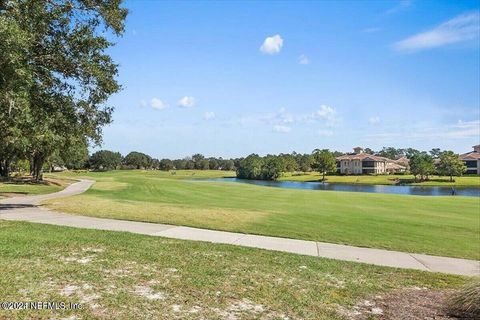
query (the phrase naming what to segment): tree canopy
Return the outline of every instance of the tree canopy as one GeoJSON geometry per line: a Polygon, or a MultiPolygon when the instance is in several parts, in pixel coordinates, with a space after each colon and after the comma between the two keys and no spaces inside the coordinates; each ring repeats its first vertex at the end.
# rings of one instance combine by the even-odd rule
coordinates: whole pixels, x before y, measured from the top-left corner
{"type": "Polygon", "coordinates": [[[440,175],[449,176],[451,181],[453,181],[453,176],[461,176],[467,169],[465,164],[459,157],[459,156],[452,151],[447,151],[439,154],[439,159],[440,159],[438,167],[438,171],[440,175]]]}
{"type": "Polygon", "coordinates": [[[118,152],[114,152],[107,150],[101,150],[92,154],[89,159],[89,165],[90,169],[102,171],[111,170],[118,168],[122,162],[122,155],[118,152]]]}
{"type": "Polygon", "coordinates": [[[320,150],[316,148],[313,152],[314,163],[313,167],[321,174],[322,174],[322,181],[325,181],[325,176],[327,173],[336,172],[337,167],[336,162],[335,156],[327,149],[320,150]]]}
{"type": "Polygon", "coordinates": [[[432,156],[425,152],[418,152],[413,155],[410,159],[410,163],[409,164],[411,173],[416,177],[414,178],[420,177],[420,181],[427,180],[429,175],[433,174],[435,171],[434,161],[432,156]]]}
{"type": "Polygon", "coordinates": [[[140,152],[133,151],[126,155],[124,159],[123,158],[123,163],[126,167],[134,169],[143,169],[150,168],[152,164],[152,159],[150,156],[140,152]]]}
{"type": "Polygon", "coordinates": [[[2,147],[0,158],[6,168],[15,157],[29,159],[31,163],[32,173],[35,179],[41,179],[41,172],[44,162],[64,145],[83,139],[96,144],[101,142],[103,126],[110,123],[113,106],[107,105],[107,99],[121,89],[116,79],[118,73],[117,66],[105,51],[113,44],[106,35],[121,36],[124,30],[124,21],[128,11],[121,7],[121,0],[38,0],[34,1],[0,0],[0,102],[0,143],[2,147]]]}

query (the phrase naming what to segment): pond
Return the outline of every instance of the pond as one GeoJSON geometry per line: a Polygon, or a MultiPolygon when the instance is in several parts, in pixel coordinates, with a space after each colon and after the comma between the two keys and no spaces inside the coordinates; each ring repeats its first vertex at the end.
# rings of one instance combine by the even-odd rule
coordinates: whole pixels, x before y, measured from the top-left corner
{"type": "MultiPolygon", "coordinates": [[[[377,185],[355,184],[324,183],[318,182],[304,182],[282,181],[247,180],[245,179],[229,178],[216,178],[212,179],[205,179],[209,181],[244,183],[272,187],[297,189],[320,190],[356,192],[382,193],[391,194],[415,195],[432,196],[452,196],[452,187],[448,186],[422,186],[400,185],[377,185]]],[[[476,187],[454,187],[455,195],[460,196],[480,197],[480,188],[476,187]]]]}

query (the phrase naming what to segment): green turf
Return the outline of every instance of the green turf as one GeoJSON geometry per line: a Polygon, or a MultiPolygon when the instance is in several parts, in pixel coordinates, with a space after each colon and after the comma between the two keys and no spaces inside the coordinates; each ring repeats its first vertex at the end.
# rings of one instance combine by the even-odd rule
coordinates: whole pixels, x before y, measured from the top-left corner
{"type": "Polygon", "coordinates": [[[0,319],[106,319],[287,319],[340,319],[357,304],[394,289],[409,287],[424,287],[432,289],[456,288],[467,280],[462,277],[381,267],[247,248],[198,242],[176,240],[117,232],[80,229],[0,220],[0,301],[34,301],[80,303],[83,309],[77,311],[24,310],[20,311],[0,310],[0,319]]]}
{"type": "MultiPolygon", "coordinates": [[[[437,255],[478,259],[480,255],[479,223],[480,199],[472,197],[436,197],[302,190],[273,188],[242,184],[184,179],[192,176],[192,172],[179,172],[174,176],[168,173],[156,171],[113,171],[104,173],[90,173],[85,175],[98,181],[92,188],[83,195],[49,201],[48,206],[61,211],[84,215],[121,219],[165,223],[223,230],[363,246],[437,255]]],[[[195,172],[195,177],[226,175],[218,171],[195,172]]]]}
{"type": "MultiPolygon", "coordinates": [[[[452,183],[449,178],[450,177],[431,176],[428,181],[419,182],[415,182],[413,175],[334,175],[326,176],[326,181],[330,183],[361,184],[393,185],[399,184],[433,186],[469,186],[480,187],[480,176],[476,175],[470,175],[459,177],[454,177],[452,183]]],[[[292,181],[309,182],[320,181],[323,177],[318,173],[313,172],[309,173],[297,173],[293,174],[289,173],[283,175],[279,180],[284,181],[292,181]]]]}

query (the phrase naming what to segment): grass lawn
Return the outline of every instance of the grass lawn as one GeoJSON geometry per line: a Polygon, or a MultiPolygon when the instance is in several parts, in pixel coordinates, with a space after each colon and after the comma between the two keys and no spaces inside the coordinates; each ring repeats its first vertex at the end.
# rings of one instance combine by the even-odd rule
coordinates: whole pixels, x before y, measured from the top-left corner
{"type": "Polygon", "coordinates": [[[75,311],[24,310],[20,311],[0,310],[0,319],[65,319],[73,316],[77,319],[196,319],[294,319],[342,319],[355,306],[374,296],[378,296],[394,289],[409,287],[424,287],[432,289],[456,288],[467,280],[462,277],[381,267],[226,245],[176,240],[117,232],[80,229],[0,220],[0,301],[39,301],[81,303],[82,309],[75,311]]]}
{"type": "MultiPolygon", "coordinates": [[[[94,186],[84,194],[72,197],[47,201],[47,206],[54,209],[75,214],[91,216],[192,226],[206,228],[354,245],[428,254],[476,259],[480,259],[480,226],[479,222],[480,199],[472,197],[436,197],[302,190],[273,188],[234,183],[199,181],[184,178],[193,177],[197,178],[221,176],[229,174],[216,171],[179,172],[175,175],[158,171],[111,171],[113,172],[80,174],[96,180],[94,186]]],[[[65,173],[60,176],[77,177],[74,173],[65,173]]]]}
{"type": "Polygon", "coordinates": [[[33,195],[50,193],[57,192],[63,189],[73,181],[66,179],[51,179],[47,179],[42,183],[32,183],[29,181],[20,179],[13,181],[8,181],[0,180],[0,199],[3,196],[28,195],[33,195]]]}
{"type": "MultiPolygon", "coordinates": [[[[449,177],[431,176],[429,181],[421,182],[414,182],[414,178],[413,175],[350,175],[346,176],[332,175],[326,177],[327,182],[334,183],[359,184],[372,184],[385,185],[406,184],[413,185],[436,186],[476,186],[480,188],[480,176],[476,175],[470,175],[459,177],[455,177],[453,182],[449,182],[449,177]]],[[[323,177],[318,173],[312,172],[310,173],[299,173],[298,175],[288,174],[283,176],[278,180],[289,181],[309,182],[320,181],[323,177]]]]}

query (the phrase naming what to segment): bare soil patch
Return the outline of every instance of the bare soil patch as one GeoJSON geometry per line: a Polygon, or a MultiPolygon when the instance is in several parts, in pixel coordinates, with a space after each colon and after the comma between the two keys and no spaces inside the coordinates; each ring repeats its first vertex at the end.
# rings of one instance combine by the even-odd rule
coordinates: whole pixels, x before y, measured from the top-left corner
{"type": "Polygon", "coordinates": [[[445,308],[445,302],[447,298],[453,291],[451,290],[434,290],[423,288],[414,287],[411,288],[393,291],[384,295],[378,295],[362,301],[355,306],[351,310],[342,312],[349,319],[361,320],[365,319],[388,320],[408,320],[425,320],[429,319],[442,320],[459,319],[448,314],[445,308]]]}

